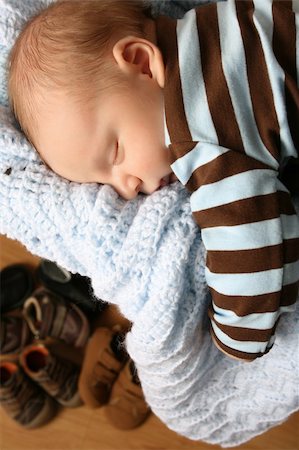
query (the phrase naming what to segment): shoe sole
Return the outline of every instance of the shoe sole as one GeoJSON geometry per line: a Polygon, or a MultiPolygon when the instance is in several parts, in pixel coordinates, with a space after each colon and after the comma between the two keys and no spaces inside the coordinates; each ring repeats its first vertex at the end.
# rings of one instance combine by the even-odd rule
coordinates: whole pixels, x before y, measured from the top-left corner
{"type": "Polygon", "coordinates": [[[78,391],[69,401],[57,400],[61,405],[65,407],[72,408],[78,407],[82,405],[83,405],[80,395],[78,391]]]}

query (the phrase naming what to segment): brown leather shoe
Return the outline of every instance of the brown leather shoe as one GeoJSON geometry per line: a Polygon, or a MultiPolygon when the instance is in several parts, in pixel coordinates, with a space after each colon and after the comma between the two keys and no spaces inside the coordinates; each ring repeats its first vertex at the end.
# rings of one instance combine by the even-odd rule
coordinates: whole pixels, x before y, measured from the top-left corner
{"type": "Polygon", "coordinates": [[[134,365],[132,360],[127,362],[127,363],[114,384],[111,393],[110,399],[108,404],[105,408],[105,414],[112,425],[119,429],[127,430],[135,428],[141,425],[146,420],[150,413],[150,409],[145,400],[138,378],[134,373],[134,365]]]}
{"type": "Polygon", "coordinates": [[[86,349],[83,363],[79,380],[79,390],[81,398],[86,405],[92,408],[103,406],[108,401],[112,386],[121,370],[126,362],[126,359],[118,360],[111,347],[111,343],[116,331],[104,327],[100,327],[95,330],[88,342],[86,349]]]}

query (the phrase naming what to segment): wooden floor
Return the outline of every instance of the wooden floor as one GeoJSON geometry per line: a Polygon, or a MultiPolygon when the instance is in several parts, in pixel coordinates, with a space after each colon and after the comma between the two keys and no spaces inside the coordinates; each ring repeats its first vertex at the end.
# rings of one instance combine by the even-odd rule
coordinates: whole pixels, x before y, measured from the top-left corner
{"type": "MultiPolygon", "coordinates": [[[[36,430],[26,431],[13,422],[0,408],[0,450],[51,450],[159,450],[196,450],[220,449],[220,447],[192,441],[182,437],[169,430],[152,414],[145,424],[135,430],[123,432],[112,427],[106,419],[102,409],[91,410],[83,406],[73,410],[69,409],[62,409],[52,422],[45,426],[36,430]]],[[[285,423],[242,445],[233,448],[247,450],[299,450],[299,413],[292,415],[285,423]]],[[[27,252],[19,243],[0,237],[0,268],[13,263],[26,263],[34,268],[38,263],[38,259],[27,252]]],[[[115,310],[111,309],[101,319],[103,323],[110,325],[120,320],[115,310]]]]}

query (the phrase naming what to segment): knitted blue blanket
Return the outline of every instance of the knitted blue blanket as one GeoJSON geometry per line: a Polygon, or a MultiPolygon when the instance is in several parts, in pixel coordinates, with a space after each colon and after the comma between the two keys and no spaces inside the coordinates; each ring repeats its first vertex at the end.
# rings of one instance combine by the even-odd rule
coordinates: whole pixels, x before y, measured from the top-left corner
{"type": "MultiPolygon", "coordinates": [[[[283,315],[278,326],[275,344],[269,354],[249,364],[235,361],[225,356],[212,344],[208,329],[207,308],[210,300],[205,280],[205,254],[200,233],[191,216],[188,192],[177,183],[164,188],[150,196],[141,196],[130,202],[123,201],[110,187],[93,184],[83,185],[69,182],[52,173],[45,167],[19,130],[8,108],[5,81],[5,63],[7,54],[24,19],[37,10],[47,0],[0,0],[0,205],[1,209],[0,232],[21,241],[31,252],[54,261],[73,272],[78,272],[92,279],[95,296],[116,304],[124,316],[134,323],[127,337],[128,351],[136,363],[146,398],[153,411],[169,428],[191,439],[204,441],[228,447],[235,446],[284,421],[290,414],[298,409],[298,329],[299,313],[298,302],[294,313],[283,315]]],[[[171,2],[160,2],[155,8],[171,8],[171,2]]],[[[176,1],[175,14],[182,12],[176,1]]]]}

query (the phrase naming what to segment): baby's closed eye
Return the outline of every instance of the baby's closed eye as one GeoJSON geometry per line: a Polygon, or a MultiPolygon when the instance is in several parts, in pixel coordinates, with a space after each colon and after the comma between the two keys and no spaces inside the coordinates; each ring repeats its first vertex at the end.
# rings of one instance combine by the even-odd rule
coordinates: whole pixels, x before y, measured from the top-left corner
{"type": "Polygon", "coordinates": [[[113,161],[113,165],[119,165],[122,160],[122,153],[120,148],[119,143],[117,140],[114,147],[113,161]]]}

